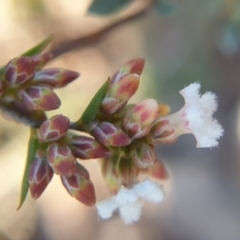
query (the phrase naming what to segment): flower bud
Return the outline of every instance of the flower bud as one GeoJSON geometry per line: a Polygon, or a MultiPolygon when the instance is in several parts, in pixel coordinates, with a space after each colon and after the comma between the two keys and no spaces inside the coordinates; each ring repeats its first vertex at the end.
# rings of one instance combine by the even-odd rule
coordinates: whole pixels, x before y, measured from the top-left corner
{"type": "Polygon", "coordinates": [[[91,133],[95,138],[98,141],[104,144],[105,145],[115,146],[117,147],[129,145],[131,142],[131,141],[127,135],[121,128],[114,125],[110,123],[106,122],[103,122],[95,124],[94,122],[91,127],[92,128],[91,133]]]}
{"type": "Polygon", "coordinates": [[[31,80],[33,77],[35,73],[35,64],[33,60],[29,57],[19,57],[10,61],[6,67],[5,73],[5,77],[7,82],[10,86],[18,86],[31,80]]]}
{"type": "Polygon", "coordinates": [[[112,84],[107,92],[105,97],[101,105],[100,110],[105,114],[112,114],[123,108],[127,103],[130,98],[134,95],[138,88],[139,84],[139,75],[137,74],[127,74],[129,75],[125,75],[120,79],[116,83],[112,84]]]}
{"type": "Polygon", "coordinates": [[[118,82],[121,77],[128,74],[132,74],[135,73],[139,75],[141,74],[144,67],[145,62],[144,58],[136,58],[131,60],[121,67],[114,75],[111,79],[110,84],[114,84],[114,83],[118,82]]]}
{"type": "Polygon", "coordinates": [[[141,168],[145,168],[152,165],[154,162],[156,158],[156,156],[154,146],[150,145],[146,143],[142,142],[137,148],[133,150],[133,160],[137,167],[141,168]]]}
{"type": "Polygon", "coordinates": [[[53,176],[53,171],[46,161],[43,157],[42,153],[38,151],[32,164],[30,168],[29,177],[29,181],[30,191],[33,198],[35,199],[39,198],[51,180],[53,176]]]}
{"type": "Polygon", "coordinates": [[[119,172],[117,173],[121,176],[122,182],[122,184],[127,187],[131,187],[134,183],[135,182],[139,172],[139,169],[135,166],[137,165],[133,164],[131,157],[126,156],[122,156],[120,160],[117,171],[119,172]]]}
{"type": "Polygon", "coordinates": [[[21,90],[20,97],[24,102],[30,110],[40,110],[47,111],[54,110],[59,108],[61,104],[61,102],[57,95],[53,92],[51,87],[46,85],[37,85],[35,86],[31,86],[22,91],[21,90]]]}
{"type": "Polygon", "coordinates": [[[152,99],[145,99],[145,100],[138,104],[134,107],[131,113],[127,114],[124,118],[123,123],[123,127],[126,132],[131,139],[131,140],[136,139],[137,139],[144,136],[149,133],[151,126],[151,125],[156,118],[158,113],[158,105],[156,100],[152,99]]]}
{"type": "Polygon", "coordinates": [[[35,62],[36,70],[40,70],[41,69],[50,61],[54,58],[54,55],[52,53],[48,52],[47,53],[40,55],[36,55],[32,57],[33,61],[35,62]]]}
{"type": "Polygon", "coordinates": [[[76,136],[76,135],[71,137],[70,142],[71,145],[70,146],[74,154],[77,158],[84,159],[90,159],[101,158],[105,157],[109,155],[109,149],[101,144],[100,144],[94,139],[89,137],[83,136],[76,136]]]}
{"type": "Polygon", "coordinates": [[[146,171],[148,175],[152,177],[157,179],[164,180],[168,179],[169,175],[167,170],[165,166],[161,161],[157,160],[152,164],[154,165],[152,165],[147,168],[145,168],[146,171]]]}
{"type": "Polygon", "coordinates": [[[47,151],[47,160],[49,164],[52,168],[55,173],[61,175],[68,177],[70,177],[75,172],[76,166],[76,160],[74,155],[69,147],[65,145],[54,144],[50,146],[47,151]]]}
{"type": "Polygon", "coordinates": [[[48,84],[55,88],[60,88],[65,86],[74,80],[79,77],[79,73],[72,71],[59,68],[51,68],[49,69],[48,69],[37,72],[33,80],[33,82],[45,84],[48,84]]]}
{"type": "Polygon", "coordinates": [[[75,172],[72,176],[68,177],[61,176],[61,179],[64,186],[71,196],[75,198],[79,201],[88,206],[92,206],[95,204],[96,200],[95,192],[94,187],[92,183],[89,179],[85,177],[85,172],[83,175],[83,168],[77,164],[77,167],[75,172]]]}
{"type": "Polygon", "coordinates": [[[117,172],[116,170],[116,166],[112,160],[111,158],[104,158],[103,160],[102,158],[101,164],[102,174],[109,190],[111,193],[116,194],[119,190],[122,184],[122,180],[120,176],[117,172]]]}
{"type": "Polygon", "coordinates": [[[69,118],[61,115],[62,114],[54,116],[48,120],[44,121],[40,127],[37,133],[40,141],[45,142],[53,141],[57,140],[61,138],[66,134],[68,130],[70,125],[70,121],[69,118]]]}

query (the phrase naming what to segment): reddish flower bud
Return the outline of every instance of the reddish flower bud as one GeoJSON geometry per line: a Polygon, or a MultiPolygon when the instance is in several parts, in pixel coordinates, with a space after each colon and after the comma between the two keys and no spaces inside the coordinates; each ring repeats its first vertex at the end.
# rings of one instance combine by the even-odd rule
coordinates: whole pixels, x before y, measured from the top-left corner
{"type": "Polygon", "coordinates": [[[131,141],[127,135],[121,128],[114,125],[110,123],[106,122],[102,122],[97,124],[95,123],[93,123],[91,127],[91,133],[96,139],[98,141],[104,144],[105,145],[115,146],[117,147],[129,145],[131,142],[131,141]]]}
{"type": "Polygon", "coordinates": [[[162,180],[165,180],[169,178],[169,175],[167,170],[165,166],[161,161],[157,160],[153,163],[154,164],[146,168],[140,170],[143,172],[148,173],[146,174],[154,178],[162,180]]]}
{"type": "Polygon", "coordinates": [[[32,58],[35,63],[36,67],[36,70],[40,70],[41,69],[50,61],[54,58],[54,55],[53,54],[48,52],[49,53],[47,53],[40,55],[33,56],[32,58]]]}
{"type": "Polygon", "coordinates": [[[57,95],[53,92],[51,87],[46,85],[35,85],[37,86],[32,86],[22,91],[21,90],[20,97],[24,102],[30,110],[42,110],[46,111],[58,109],[60,107],[61,103],[61,102],[57,95]]]}
{"type": "Polygon", "coordinates": [[[108,114],[112,114],[121,109],[125,106],[130,98],[134,95],[138,88],[139,84],[139,75],[137,74],[127,74],[129,75],[125,75],[120,79],[116,83],[112,84],[107,92],[105,97],[102,103],[100,108],[103,113],[108,114]]]}
{"type": "Polygon", "coordinates": [[[61,175],[68,177],[70,177],[75,172],[76,166],[76,161],[75,157],[72,153],[71,149],[68,146],[64,145],[54,144],[50,146],[47,151],[47,160],[49,164],[52,168],[55,173],[61,175]]]}
{"type": "Polygon", "coordinates": [[[66,117],[60,114],[60,115],[53,116],[53,117],[48,120],[44,121],[40,127],[37,133],[40,141],[45,142],[53,141],[57,140],[61,138],[66,134],[68,130],[70,125],[70,121],[69,118],[66,117]]]}
{"type": "Polygon", "coordinates": [[[132,140],[135,139],[142,137],[149,133],[151,126],[151,125],[156,118],[158,113],[158,105],[156,100],[152,99],[145,99],[145,100],[138,104],[134,107],[131,113],[127,114],[124,118],[123,123],[123,127],[124,129],[132,140]]]}
{"type": "Polygon", "coordinates": [[[29,177],[29,181],[30,191],[33,198],[35,199],[39,198],[51,180],[53,176],[53,171],[49,165],[48,164],[46,160],[42,157],[42,153],[41,152],[37,152],[34,161],[31,166],[30,168],[29,177]]]}
{"type": "Polygon", "coordinates": [[[116,83],[121,77],[127,74],[131,74],[135,73],[139,75],[141,74],[144,67],[145,61],[143,58],[136,58],[131,60],[121,67],[114,75],[111,79],[110,84],[116,83]]]}
{"type": "Polygon", "coordinates": [[[79,164],[77,164],[77,168],[75,172],[71,177],[67,177],[61,176],[61,179],[64,186],[71,196],[75,198],[79,201],[88,206],[92,206],[95,204],[96,200],[95,192],[94,187],[92,183],[89,179],[84,176],[87,174],[83,174],[83,169],[81,165],[79,168],[79,164]]]}
{"type": "Polygon", "coordinates": [[[27,82],[28,81],[30,81],[33,77],[35,73],[35,62],[29,57],[19,57],[10,61],[6,67],[5,73],[5,77],[7,82],[10,86],[17,86],[27,82]]]}
{"type": "Polygon", "coordinates": [[[134,163],[135,163],[137,167],[141,168],[145,168],[152,165],[154,162],[156,158],[156,156],[154,146],[150,145],[146,143],[142,142],[138,147],[134,149],[132,154],[134,163]]]}
{"type": "Polygon", "coordinates": [[[50,68],[52,69],[48,69],[37,72],[33,80],[33,82],[41,83],[44,84],[48,84],[55,88],[60,88],[65,86],[74,80],[79,77],[80,74],[76,72],[59,68],[50,68]]]}
{"type": "Polygon", "coordinates": [[[109,149],[101,144],[100,144],[92,138],[84,136],[78,136],[74,135],[76,136],[72,136],[70,142],[71,145],[70,146],[74,154],[77,158],[84,159],[88,159],[101,158],[105,157],[109,155],[109,149]]]}

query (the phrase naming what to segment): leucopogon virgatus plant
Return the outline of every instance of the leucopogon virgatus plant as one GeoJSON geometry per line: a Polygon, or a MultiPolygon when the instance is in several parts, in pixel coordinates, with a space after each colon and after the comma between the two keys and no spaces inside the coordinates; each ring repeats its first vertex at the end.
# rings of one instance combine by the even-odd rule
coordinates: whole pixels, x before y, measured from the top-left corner
{"type": "Polygon", "coordinates": [[[39,198],[50,182],[54,174],[59,175],[63,185],[71,196],[87,206],[95,206],[99,215],[102,219],[109,219],[116,210],[124,222],[128,224],[138,221],[141,214],[141,208],[144,201],[148,201],[157,203],[162,201],[164,197],[163,187],[157,183],[169,177],[164,164],[157,159],[155,144],[172,144],[182,134],[193,134],[197,142],[197,147],[214,147],[218,145],[218,139],[223,135],[223,129],[212,116],[217,108],[217,97],[211,92],[200,95],[200,83],[192,83],[179,92],[185,100],[185,104],[180,111],[169,115],[170,107],[159,103],[154,99],[148,98],[137,104],[128,104],[129,99],[135,94],[139,86],[141,73],[144,67],[144,58],[136,58],[126,63],[111,77],[103,84],[86,108],[79,120],[72,123],[69,118],[61,114],[48,118],[46,112],[60,107],[61,102],[53,89],[63,87],[79,77],[78,72],[57,68],[42,69],[53,57],[50,53],[40,54],[50,40],[46,39],[23,55],[12,60],[0,70],[0,107],[3,113],[30,127],[30,136],[26,167],[23,178],[19,209],[22,205],[29,190],[33,199],[39,198]],[[88,171],[82,164],[87,159],[97,159],[101,166],[102,174],[112,197],[100,202],[96,202],[95,190],[88,171]],[[147,176],[143,181],[138,178],[140,174],[147,176]]]}

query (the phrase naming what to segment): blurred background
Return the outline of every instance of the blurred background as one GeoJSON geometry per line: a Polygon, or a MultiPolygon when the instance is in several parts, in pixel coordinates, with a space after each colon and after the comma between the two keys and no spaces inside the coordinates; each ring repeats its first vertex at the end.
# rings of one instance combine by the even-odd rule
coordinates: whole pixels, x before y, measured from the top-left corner
{"type": "MultiPolygon", "coordinates": [[[[197,81],[201,83],[203,92],[209,90],[217,94],[219,101],[219,108],[216,116],[225,129],[224,137],[220,139],[219,147],[212,149],[196,149],[194,136],[182,136],[172,145],[158,146],[157,150],[160,159],[165,163],[170,174],[170,179],[165,185],[166,197],[161,204],[145,204],[141,220],[134,225],[124,225],[117,216],[107,222],[99,219],[95,209],[86,207],[69,196],[61,184],[59,179],[56,175],[41,198],[34,202],[29,196],[21,209],[16,211],[26,156],[29,131],[27,127],[1,118],[0,123],[0,239],[21,240],[75,240],[79,239],[98,240],[124,239],[129,240],[149,240],[153,239],[168,240],[240,240],[240,150],[239,131],[240,55],[240,0],[168,0],[175,6],[174,11],[159,15],[155,10],[150,10],[140,18],[125,23],[115,28],[94,44],[76,49],[63,55],[46,67],[62,67],[80,72],[81,76],[78,80],[57,92],[62,100],[62,105],[59,110],[50,112],[49,116],[61,113],[76,121],[94,94],[106,79],[111,75],[124,63],[134,57],[142,56],[146,58],[146,66],[142,75],[140,89],[131,101],[136,102],[148,97],[156,98],[160,102],[170,105],[173,113],[183,106],[183,100],[178,92],[188,84],[197,81]]],[[[105,16],[87,15],[87,9],[91,0],[0,0],[0,65],[5,65],[8,61],[24,52],[50,34],[54,36],[52,47],[64,41],[79,38],[92,32],[111,22],[117,15],[105,16]]],[[[101,200],[108,195],[97,161],[86,161],[86,166],[96,187],[97,199],[101,200]]],[[[137,0],[135,5],[131,6],[132,11],[139,4],[137,0]]]]}

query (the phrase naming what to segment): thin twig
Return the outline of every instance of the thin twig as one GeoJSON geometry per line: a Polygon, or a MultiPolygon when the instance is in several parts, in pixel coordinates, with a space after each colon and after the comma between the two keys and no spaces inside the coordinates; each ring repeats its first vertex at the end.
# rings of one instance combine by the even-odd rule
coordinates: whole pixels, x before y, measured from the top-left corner
{"type": "Polygon", "coordinates": [[[112,30],[119,26],[124,24],[127,22],[140,18],[146,14],[146,13],[152,5],[153,4],[153,0],[146,0],[142,1],[138,0],[139,2],[139,6],[135,8],[128,14],[122,18],[118,19],[114,21],[110,24],[88,35],[63,43],[52,50],[49,53],[53,54],[54,58],[55,58],[61,55],[77,48],[84,48],[84,47],[92,45],[99,41],[107,34],[112,30]]]}

